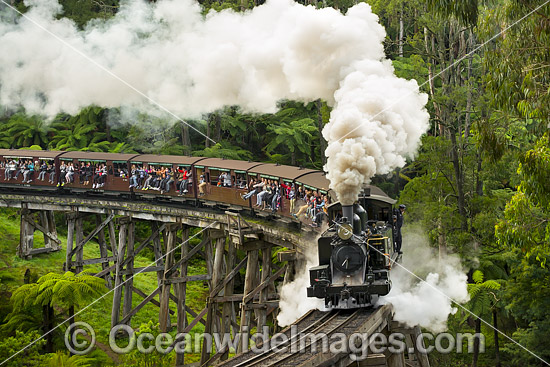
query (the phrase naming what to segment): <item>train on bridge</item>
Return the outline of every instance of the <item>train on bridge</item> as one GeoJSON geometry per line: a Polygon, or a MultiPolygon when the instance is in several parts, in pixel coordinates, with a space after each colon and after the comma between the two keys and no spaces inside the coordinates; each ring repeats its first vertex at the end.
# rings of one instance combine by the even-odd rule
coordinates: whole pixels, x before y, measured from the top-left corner
{"type": "Polygon", "coordinates": [[[72,151],[10,150],[0,148],[0,190],[14,192],[48,192],[56,194],[98,196],[120,200],[149,200],[153,203],[202,206],[225,210],[229,209],[248,210],[253,214],[294,223],[311,222],[311,217],[300,220],[295,216],[295,210],[308,203],[298,202],[291,206],[289,197],[281,194],[280,205],[275,211],[253,206],[252,196],[245,200],[242,196],[249,191],[247,187],[252,180],[266,179],[283,186],[303,189],[320,196],[325,196],[330,203],[324,211],[331,226],[318,238],[319,266],[310,269],[310,286],[307,291],[309,297],[324,298],[327,308],[354,308],[371,306],[378,296],[387,294],[391,287],[389,271],[398,254],[393,253],[393,200],[375,185],[367,187],[355,205],[342,208],[322,171],[305,168],[266,163],[202,157],[72,151]],[[169,172],[186,172],[187,183],[185,191],[176,192],[177,179],[172,183],[173,189],[159,191],[133,187],[130,176],[137,167],[154,170],[169,168],[169,172]],[[72,166],[74,171],[74,181],[58,184],[62,166],[67,167],[72,166]],[[87,171],[102,172],[101,184],[93,183],[87,171]],[[21,167],[24,162],[32,163],[33,172],[21,172],[21,167]],[[202,178],[204,185],[200,186],[198,177],[202,178]],[[47,171],[40,175],[45,166],[47,171]]]}

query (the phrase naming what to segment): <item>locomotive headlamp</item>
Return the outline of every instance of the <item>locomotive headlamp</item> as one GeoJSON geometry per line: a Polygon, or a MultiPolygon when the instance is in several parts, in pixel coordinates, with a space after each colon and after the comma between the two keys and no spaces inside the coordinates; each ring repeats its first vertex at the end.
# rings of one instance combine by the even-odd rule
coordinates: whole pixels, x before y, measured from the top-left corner
{"type": "Polygon", "coordinates": [[[338,234],[339,238],[343,240],[347,240],[352,237],[353,233],[353,229],[351,225],[347,223],[343,224],[338,227],[338,234]]]}

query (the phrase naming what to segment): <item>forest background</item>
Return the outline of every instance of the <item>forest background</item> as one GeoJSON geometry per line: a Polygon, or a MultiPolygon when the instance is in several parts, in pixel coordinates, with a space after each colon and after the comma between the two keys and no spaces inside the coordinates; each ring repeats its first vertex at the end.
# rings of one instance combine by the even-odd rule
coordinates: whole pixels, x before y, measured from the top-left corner
{"type": "MultiPolygon", "coordinates": [[[[387,32],[385,50],[398,76],[417,80],[429,98],[427,108],[431,117],[431,126],[414,161],[388,175],[375,177],[374,183],[407,206],[406,222],[420,224],[436,254],[454,253],[460,256],[469,276],[471,301],[465,306],[546,361],[550,360],[550,272],[547,260],[550,255],[550,75],[550,5],[543,6],[517,24],[513,23],[542,5],[543,1],[519,0],[368,0],[387,32]]],[[[190,155],[271,162],[323,169],[326,144],[320,132],[330,117],[330,108],[322,99],[305,105],[295,101],[281,101],[278,113],[257,115],[244,113],[234,105],[186,122],[217,142],[213,144],[183,123],[167,118],[135,113],[129,122],[126,111],[89,106],[76,115],[60,114],[52,121],[0,106],[0,148],[20,148],[190,155]]],[[[0,214],[3,235],[0,241],[0,324],[0,360],[36,336],[43,326],[42,309],[32,321],[21,322],[15,308],[18,287],[26,281],[15,270],[31,268],[35,278],[50,271],[62,273],[55,260],[30,264],[15,258],[14,213],[4,209],[0,214]]],[[[547,364],[518,347],[478,319],[459,311],[449,321],[450,331],[482,331],[486,337],[486,352],[480,355],[430,355],[432,366],[542,366],[547,364]]],[[[74,20],[81,28],[92,18],[110,18],[118,11],[119,0],[61,0],[64,10],[63,16],[74,20]]],[[[41,344],[25,353],[18,365],[60,364],[54,358],[69,360],[63,353],[43,355],[64,349],[59,342],[48,347],[41,344]]],[[[229,8],[242,12],[262,4],[251,1],[201,1],[205,13],[229,8]]],[[[318,7],[333,7],[344,13],[356,3],[348,0],[325,0],[306,3],[318,7]]],[[[99,352],[85,360],[72,357],[73,365],[101,365],[112,362],[99,352]]],[[[71,307],[60,299],[58,312],[62,315],[71,307]]],[[[11,0],[22,13],[27,9],[21,0],[11,0]]],[[[130,356],[124,363],[141,365],[130,356]]],[[[164,360],[146,362],[162,365],[164,360]]]]}

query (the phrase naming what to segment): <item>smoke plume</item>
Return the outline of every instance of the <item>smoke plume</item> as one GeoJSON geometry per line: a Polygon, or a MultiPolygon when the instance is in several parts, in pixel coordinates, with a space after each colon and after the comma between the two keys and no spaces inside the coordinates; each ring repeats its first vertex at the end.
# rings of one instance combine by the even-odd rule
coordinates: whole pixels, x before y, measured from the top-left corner
{"type": "Polygon", "coordinates": [[[395,168],[404,166],[406,157],[411,156],[416,152],[421,136],[427,129],[429,116],[424,107],[427,101],[427,96],[420,93],[416,81],[408,81],[395,76],[390,62],[384,59],[382,53],[373,58],[352,63],[350,72],[344,77],[335,95],[335,106],[331,114],[330,122],[324,128],[323,135],[328,142],[326,153],[327,159],[325,170],[331,182],[331,187],[337,194],[342,205],[350,205],[354,203],[362,189],[374,175],[388,173],[395,168]]]}
{"type": "Polygon", "coordinates": [[[415,152],[421,135],[426,131],[428,116],[424,108],[428,96],[419,92],[416,82],[396,78],[390,61],[385,59],[382,42],[386,34],[368,5],[360,2],[344,15],[332,8],[317,9],[287,0],[271,0],[245,13],[236,13],[230,10],[202,15],[200,6],[192,0],[169,0],[147,3],[141,0],[125,1],[116,16],[106,21],[94,20],[81,30],[67,18],[56,19],[63,9],[57,0],[24,0],[30,8],[26,14],[32,21],[22,17],[13,22],[13,10],[4,7],[0,30],[0,102],[4,107],[23,106],[30,113],[45,114],[51,118],[60,112],[75,114],[85,106],[127,107],[158,114],[156,107],[149,103],[144,95],[182,118],[199,116],[228,105],[239,105],[247,112],[274,112],[280,99],[310,101],[321,97],[334,107],[330,122],[322,132],[328,143],[326,169],[333,188],[343,204],[351,204],[363,186],[377,173],[385,173],[405,163],[405,157],[415,152]],[[93,63],[90,59],[112,72],[115,77],[93,63]]]}
{"type": "Polygon", "coordinates": [[[304,260],[300,267],[296,269],[295,279],[293,281],[283,285],[279,291],[280,297],[279,305],[280,309],[277,319],[279,326],[284,327],[291,324],[310,310],[315,309],[324,309],[324,300],[320,299],[307,297],[306,289],[310,284],[309,268],[319,265],[318,264],[317,241],[313,241],[303,250],[304,260]]]}
{"type": "Polygon", "coordinates": [[[448,255],[440,259],[436,258],[421,230],[408,227],[403,231],[403,266],[395,265],[391,273],[392,288],[389,294],[381,299],[379,303],[392,303],[395,312],[394,319],[411,327],[417,325],[435,332],[441,332],[447,329],[446,323],[449,315],[456,313],[456,308],[452,306],[451,299],[461,305],[469,300],[467,288],[467,277],[462,268],[458,256],[448,255]],[[427,281],[421,281],[409,272],[411,272],[427,281]]]}

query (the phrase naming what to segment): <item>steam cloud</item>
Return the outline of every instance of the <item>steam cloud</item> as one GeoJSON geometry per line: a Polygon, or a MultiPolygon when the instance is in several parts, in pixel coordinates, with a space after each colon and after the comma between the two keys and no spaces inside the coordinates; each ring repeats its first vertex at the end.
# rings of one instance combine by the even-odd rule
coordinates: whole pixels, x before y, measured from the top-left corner
{"type": "MultiPolygon", "coordinates": [[[[379,299],[379,304],[392,303],[394,311],[393,319],[411,327],[418,325],[437,333],[447,330],[447,320],[449,316],[457,311],[452,305],[451,299],[460,304],[466,303],[469,299],[467,288],[467,277],[462,268],[458,256],[449,255],[441,259],[437,259],[420,227],[407,226],[403,233],[403,245],[404,253],[402,267],[396,264],[391,272],[392,288],[388,295],[379,299]],[[422,282],[408,272],[410,271],[427,281],[422,282]]],[[[297,270],[295,280],[283,286],[280,291],[280,312],[277,319],[280,326],[286,326],[291,324],[311,309],[324,309],[324,301],[314,298],[307,298],[305,290],[309,283],[309,268],[318,264],[316,241],[304,250],[304,254],[307,265],[297,270]]]]}
{"type": "MultiPolygon", "coordinates": [[[[151,4],[138,0],[124,2],[116,16],[108,21],[92,21],[81,31],[67,18],[55,19],[62,9],[57,0],[25,0],[30,18],[146,95],[180,117],[196,117],[228,105],[238,105],[249,112],[275,112],[277,100],[286,99],[306,101],[322,98],[334,107],[330,122],[322,132],[328,143],[326,169],[333,188],[343,204],[350,204],[375,173],[385,173],[405,163],[405,157],[414,154],[420,137],[427,129],[428,113],[423,109],[428,97],[420,93],[416,82],[397,78],[389,61],[385,59],[382,43],[386,33],[368,5],[361,3],[351,8],[345,16],[331,8],[317,9],[287,0],[272,0],[245,13],[227,11],[211,12],[203,18],[199,5],[191,0],[166,0],[151,4]]],[[[148,112],[157,110],[144,97],[25,18],[13,22],[13,10],[4,8],[0,31],[0,104],[6,107],[23,105],[27,111],[52,117],[59,112],[75,113],[91,104],[107,107],[124,106],[148,112]]]]}
{"type": "Polygon", "coordinates": [[[324,300],[320,299],[307,297],[306,289],[310,284],[309,268],[319,265],[318,264],[317,241],[312,241],[304,250],[305,264],[296,269],[295,280],[282,286],[279,292],[280,296],[280,311],[277,317],[278,326],[284,327],[290,325],[310,310],[315,309],[324,309],[324,300]]]}
{"type": "Polygon", "coordinates": [[[392,288],[388,295],[381,298],[380,303],[391,303],[394,307],[394,320],[401,322],[411,327],[417,325],[435,332],[441,332],[447,330],[446,323],[449,315],[456,313],[456,308],[452,306],[451,299],[462,305],[470,299],[467,289],[467,277],[460,264],[460,259],[456,256],[448,255],[440,260],[435,257],[432,249],[428,246],[426,237],[422,235],[420,230],[407,227],[403,233],[403,243],[404,251],[402,267],[397,265],[391,272],[392,288]],[[408,272],[404,268],[423,278],[427,282],[421,282],[408,272]]]}

